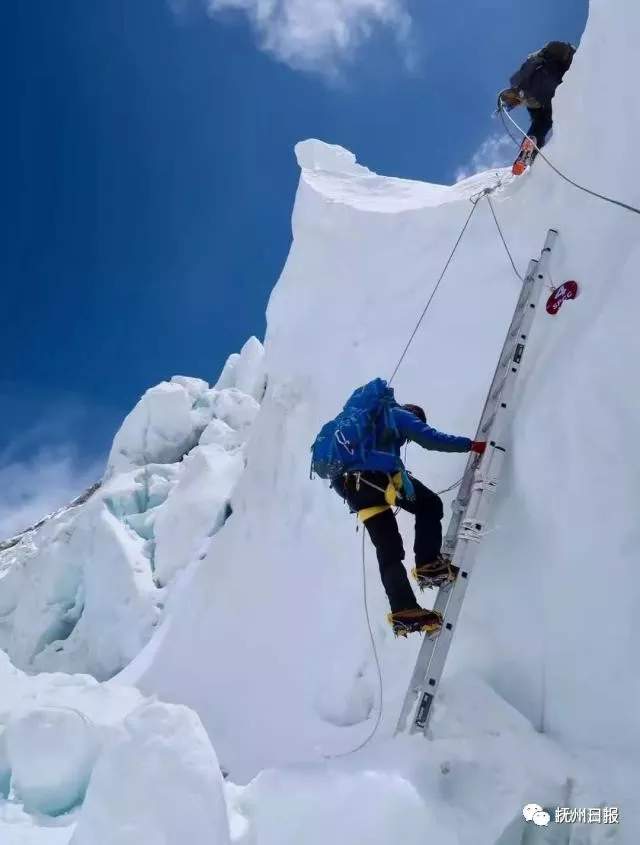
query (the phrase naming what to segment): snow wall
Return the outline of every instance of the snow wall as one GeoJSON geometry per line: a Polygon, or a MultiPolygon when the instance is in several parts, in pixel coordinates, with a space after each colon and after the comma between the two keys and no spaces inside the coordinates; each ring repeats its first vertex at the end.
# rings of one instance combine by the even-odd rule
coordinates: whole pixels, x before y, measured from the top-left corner
{"type": "MultiPolygon", "coordinates": [[[[205,558],[162,631],[129,670],[143,691],[195,707],[232,777],[245,780],[266,766],[315,760],[356,747],[371,731],[378,703],[378,682],[363,605],[361,538],[343,503],[318,480],[309,481],[309,447],[320,425],[337,412],[353,388],[375,376],[389,377],[471,208],[469,199],[485,186],[504,180],[492,199],[520,272],[538,254],[550,226],[561,233],[550,268],[553,281],[579,279],[582,294],[554,318],[538,314],[519,382],[506,466],[492,513],[493,530],[483,541],[443,683],[443,696],[459,676],[476,675],[536,726],[604,774],[619,797],[637,791],[640,750],[638,643],[640,639],[640,529],[636,514],[640,405],[632,382],[640,345],[635,323],[640,299],[640,217],[578,191],[540,162],[519,181],[491,172],[448,188],[380,177],[359,166],[348,151],[309,140],[296,148],[302,173],[293,216],[293,245],[269,304],[265,360],[269,385],[247,449],[248,466],[233,496],[234,519],[212,541],[209,560],[205,558]]],[[[394,382],[398,400],[422,403],[431,424],[455,434],[473,434],[520,287],[483,200],[394,382]]],[[[556,133],[546,151],[559,169],[591,188],[640,206],[640,172],[635,163],[640,111],[627,105],[619,85],[635,62],[640,9],[632,0],[592,0],[588,25],[571,70],[555,99],[556,133]]],[[[384,714],[376,742],[392,733],[419,643],[392,640],[383,617],[387,609],[372,550],[366,543],[366,576],[370,617],[382,667],[384,714]]],[[[407,465],[436,491],[459,479],[466,457],[423,452],[411,446],[407,465]]],[[[411,523],[402,519],[410,563],[411,523]]]]}

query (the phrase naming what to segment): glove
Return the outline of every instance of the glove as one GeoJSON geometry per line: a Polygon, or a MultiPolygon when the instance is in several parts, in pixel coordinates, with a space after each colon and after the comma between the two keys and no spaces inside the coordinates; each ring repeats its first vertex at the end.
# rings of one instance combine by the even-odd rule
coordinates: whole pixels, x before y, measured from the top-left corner
{"type": "Polygon", "coordinates": [[[520,92],[515,89],[510,88],[502,90],[498,96],[498,101],[509,111],[520,105],[522,101],[520,94],[520,92]]]}
{"type": "Polygon", "coordinates": [[[472,443],[470,451],[481,455],[485,452],[486,446],[486,442],[476,441],[472,441],[472,443]]]}

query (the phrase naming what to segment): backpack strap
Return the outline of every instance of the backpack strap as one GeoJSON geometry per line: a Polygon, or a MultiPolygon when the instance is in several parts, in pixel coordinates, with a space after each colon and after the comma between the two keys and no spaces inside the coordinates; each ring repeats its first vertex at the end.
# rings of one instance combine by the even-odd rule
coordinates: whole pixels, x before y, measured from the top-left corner
{"type": "Polygon", "coordinates": [[[385,429],[397,436],[399,436],[399,432],[392,413],[392,409],[397,403],[393,400],[388,400],[384,402],[383,413],[383,420],[385,429]]]}
{"type": "Polygon", "coordinates": [[[409,475],[405,469],[402,469],[400,472],[402,479],[402,488],[407,499],[412,501],[416,498],[415,494],[415,490],[409,475]]]}

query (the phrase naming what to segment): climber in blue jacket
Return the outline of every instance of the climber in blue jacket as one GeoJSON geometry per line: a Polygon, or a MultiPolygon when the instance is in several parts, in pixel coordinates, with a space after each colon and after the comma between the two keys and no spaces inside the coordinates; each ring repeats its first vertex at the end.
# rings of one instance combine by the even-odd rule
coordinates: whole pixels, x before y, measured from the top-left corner
{"type": "Polygon", "coordinates": [[[417,603],[403,564],[405,554],[401,534],[392,508],[396,506],[416,516],[414,548],[416,567],[412,572],[420,587],[432,587],[454,579],[456,574],[449,559],[441,555],[443,506],[439,496],[405,470],[401,457],[401,450],[406,441],[412,441],[429,450],[456,453],[483,453],[487,443],[443,433],[427,424],[424,409],[414,404],[395,404],[389,408],[387,417],[381,416],[377,419],[375,439],[376,449],[370,452],[365,460],[332,480],[331,486],[363,521],[376,550],[382,580],[391,608],[390,620],[396,633],[404,629],[437,630],[442,622],[437,613],[422,609],[417,603]]]}

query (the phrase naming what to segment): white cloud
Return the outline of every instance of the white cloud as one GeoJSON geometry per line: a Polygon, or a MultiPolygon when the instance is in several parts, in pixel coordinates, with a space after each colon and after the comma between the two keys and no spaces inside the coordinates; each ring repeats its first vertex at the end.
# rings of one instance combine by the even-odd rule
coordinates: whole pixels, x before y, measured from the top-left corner
{"type": "Polygon", "coordinates": [[[0,540],[7,539],[32,525],[56,509],[68,503],[102,475],[104,461],[87,466],[80,466],[73,446],[44,447],[28,459],[0,464],[0,540]]]}
{"type": "Polygon", "coordinates": [[[495,134],[486,139],[481,145],[471,159],[469,163],[457,170],[455,177],[456,182],[481,172],[497,168],[502,168],[511,164],[515,158],[517,153],[512,139],[503,134],[495,134]]]}
{"type": "Polygon", "coordinates": [[[226,10],[237,10],[247,15],[258,34],[261,47],[292,67],[332,73],[343,60],[347,59],[379,28],[386,29],[408,47],[411,19],[406,7],[406,0],[204,0],[211,14],[215,15],[226,10]]]}
{"type": "Polygon", "coordinates": [[[0,384],[0,404],[3,409],[3,444],[0,450],[0,541],[8,539],[69,502],[102,476],[106,460],[106,454],[99,458],[97,453],[104,453],[110,444],[113,412],[108,408],[86,405],[77,398],[14,384],[0,384]]]}

